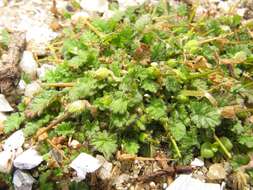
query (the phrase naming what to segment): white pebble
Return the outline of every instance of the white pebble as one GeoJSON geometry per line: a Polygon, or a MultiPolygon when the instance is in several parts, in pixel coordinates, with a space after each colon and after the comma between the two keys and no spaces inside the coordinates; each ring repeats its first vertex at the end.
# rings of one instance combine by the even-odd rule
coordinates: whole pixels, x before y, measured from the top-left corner
{"type": "Polygon", "coordinates": [[[74,169],[77,173],[77,178],[74,180],[79,181],[85,179],[87,173],[90,173],[96,171],[101,165],[101,164],[98,159],[97,159],[90,155],[85,153],[81,153],[71,162],[70,167],[74,169]]]}
{"type": "Polygon", "coordinates": [[[32,98],[32,97],[42,89],[39,83],[35,81],[31,83],[26,86],[25,92],[25,96],[28,97],[32,98]]]}
{"type": "Polygon", "coordinates": [[[32,169],[38,166],[43,160],[42,156],[40,156],[36,150],[32,148],[30,148],[18,156],[14,161],[14,165],[16,168],[23,169],[32,169]]]}
{"type": "Polygon", "coordinates": [[[0,94],[0,112],[10,112],[14,110],[10,105],[9,102],[8,102],[3,94],[0,94]]]}
{"type": "Polygon", "coordinates": [[[26,73],[31,79],[35,79],[36,77],[36,71],[38,67],[38,65],[33,56],[32,52],[28,51],[24,51],[23,54],[22,58],[20,62],[20,67],[24,73],[26,73]]]}

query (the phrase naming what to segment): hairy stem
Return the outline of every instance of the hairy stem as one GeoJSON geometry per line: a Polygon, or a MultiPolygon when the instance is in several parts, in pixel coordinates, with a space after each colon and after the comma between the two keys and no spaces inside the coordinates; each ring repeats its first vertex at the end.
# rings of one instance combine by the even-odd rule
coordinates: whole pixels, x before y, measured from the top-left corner
{"type": "Polygon", "coordinates": [[[214,138],[217,142],[221,148],[224,152],[226,156],[230,159],[232,158],[231,154],[230,153],[224,145],[216,135],[217,134],[214,134],[214,138]]]}

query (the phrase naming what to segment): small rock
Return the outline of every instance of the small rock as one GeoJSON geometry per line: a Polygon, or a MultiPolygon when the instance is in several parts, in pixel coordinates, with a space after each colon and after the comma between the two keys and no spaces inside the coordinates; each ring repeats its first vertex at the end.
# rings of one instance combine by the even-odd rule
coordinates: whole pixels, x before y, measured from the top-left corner
{"type": "Polygon", "coordinates": [[[10,173],[11,169],[12,171],[13,165],[13,160],[14,154],[12,152],[8,151],[4,151],[0,152],[0,172],[5,173],[10,173]]]}
{"type": "Polygon", "coordinates": [[[20,170],[16,170],[14,173],[13,182],[15,189],[16,190],[31,190],[32,188],[32,186],[35,181],[35,179],[29,174],[20,170]]]}
{"type": "Polygon", "coordinates": [[[225,169],[222,164],[214,164],[210,166],[209,169],[208,174],[207,172],[207,177],[211,180],[221,180],[226,178],[226,173],[225,169]]]}
{"type": "Polygon", "coordinates": [[[76,13],[72,15],[71,19],[72,23],[76,24],[77,23],[79,19],[83,19],[88,18],[90,17],[89,13],[85,12],[86,11],[82,11],[80,12],[76,12],[76,13]]]}
{"type": "Polygon", "coordinates": [[[9,102],[8,102],[3,94],[0,94],[0,112],[10,112],[14,110],[10,105],[9,102]]]}
{"type": "Polygon", "coordinates": [[[28,97],[32,98],[32,97],[42,89],[39,83],[35,81],[31,83],[26,86],[25,92],[25,96],[28,97]]]}
{"type": "Polygon", "coordinates": [[[29,51],[24,51],[23,54],[22,58],[20,62],[20,67],[24,73],[26,73],[31,79],[35,79],[36,77],[36,71],[38,67],[38,65],[33,56],[33,53],[29,51]]]}
{"type": "Polygon", "coordinates": [[[55,66],[53,65],[48,64],[44,64],[39,68],[37,70],[37,75],[39,79],[43,79],[45,76],[47,72],[48,71],[56,69],[55,68],[55,66]]]}
{"type": "Polygon", "coordinates": [[[45,26],[30,26],[27,30],[26,36],[27,42],[27,49],[38,55],[45,55],[46,53],[46,49],[50,41],[57,37],[58,34],[51,29],[50,30],[49,26],[43,25],[45,26]]]}
{"type": "Polygon", "coordinates": [[[61,153],[59,153],[59,151],[55,149],[52,149],[49,153],[54,160],[59,164],[63,161],[63,157],[61,153]]]}
{"type": "Polygon", "coordinates": [[[0,135],[2,131],[4,126],[3,125],[4,121],[7,119],[7,115],[3,114],[5,113],[0,112],[0,135]]]}
{"type": "Polygon", "coordinates": [[[112,177],[111,170],[112,172],[112,167],[113,167],[112,163],[108,162],[103,156],[99,155],[97,155],[96,158],[100,161],[101,165],[102,165],[98,171],[98,175],[102,180],[106,180],[111,178],[112,177]]]}
{"type": "Polygon", "coordinates": [[[72,140],[69,145],[71,147],[75,149],[81,146],[80,142],[76,140],[72,140]]]}
{"type": "Polygon", "coordinates": [[[91,1],[89,0],[81,0],[80,3],[81,8],[87,11],[92,12],[100,12],[102,13],[108,10],[109,8],[109,2],[106,0],[95,0],[91,1]]]}
{"type": "Polygon", "coordinates": [[[156,186],[155,182],[151,181],[149,184],[150,188],[152,189],[156,188],[156,186]]]}
{"type": "Polygon", "coordinates": [[[6,139],[5,143],[3,145],[3,149],[7,151],[16,151],[21,148],[25,140],[24,135],[22,130],[19,130],[15,132],[7,139],[6,139]]]}
{"type": "Polygon", "coordinates": [[[209,183],[205,183],[191,177],[191,175],[180,175],[179,177],[175,179],[173,183],[170,185],[169,186],[166,190],[220,190],[220,186],[219,184],[209,183]]]}
{"type": "Polygon", "coordinates": [[[24,80],[20,80],[18,85],[18,89],[23,92],[25,89],[27,85],[26,84],[24,80]]]}
{"type": "Polygon", "coordinates": [[[40,156],[36,150],[32,148],[29,149],[25,151],[17,157],[14,161],[14,165],[16,168],[23,169],[28,169],[26,170],[32,169],[38,166],[43,160],[42,156],[40,156]]]}
{"type": "Polygon", "coordinates": [[[204,162],[201,160],[197,158],[196,158],[191,162],[191,166],[196,167],[203,167],[204,166],[204,162]]]}
{"type": "Polygon", "coordinates": [[[71,162],[70,167],[74,169],[77,173],[77,178],[74,180],[79,181],[85,179],[87,173],[90,173],[95,171],[102,165],[99,162],[99,160],[90,155],[85,153],[81,153],[71,162]]]}

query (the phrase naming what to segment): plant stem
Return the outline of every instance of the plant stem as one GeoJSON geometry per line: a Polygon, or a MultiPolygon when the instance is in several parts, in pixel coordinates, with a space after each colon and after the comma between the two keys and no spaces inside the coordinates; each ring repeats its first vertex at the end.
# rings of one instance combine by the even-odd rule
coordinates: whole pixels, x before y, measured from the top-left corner
{"type": "Polygon", "coordinates": [[[58,87],[63,88],[68,87],[72,87],[76,84],[74,83],[63,83],[59,82],[61,83],[43,83],[42,86],[49,87],[58,87]]]}
{"type": "Polygon", "coordinates": [[[84,22],[87,27],[88,25],[88,28],[92,31],[98,36],[101,38],[105,37],[103,36],[105,35],[96,28],[86,19],[85,18],[84,22]]]}
{"type": "Polygon", "coordinates": [[[220,140],[216,135],[217,134],[214,134],[214,138],[218,143],[221,148],[224,152],[226,156],[230,159],[232,158],[231,154],[230,153],[220,140]]]}
{"type": "Polygon", "coordinates": [[[71,113],[67,112],[63,112],[65,113],[61,114],[58,116],[52,121],[50,123],[48,126],[35,135],[35,139],[39,139],[37,138],[46,132],[54,127],[58,124],[65,120],[71,116],[71,113]]]}
{"type": "Polygon", "coordinates": [[[168,135],[169,137],[176,152],[179,158],[183,157],[182,156],[177,144],[174,138],[169,134],[168,135]]]}

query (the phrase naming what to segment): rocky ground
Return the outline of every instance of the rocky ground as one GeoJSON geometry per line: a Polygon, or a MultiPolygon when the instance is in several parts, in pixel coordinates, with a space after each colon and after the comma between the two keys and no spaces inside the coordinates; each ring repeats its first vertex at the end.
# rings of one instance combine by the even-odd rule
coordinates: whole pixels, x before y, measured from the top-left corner
{"type": "MultiPolygon", "coordinates": [[[[0,0],[0,29],[5,29],[14,34],[20,32],[25,35],[26,46],[25,49],[20,49],[19,65],[22,71],[28,75],[32,81],[29,85],[23,80],[17,82],[12,90],[17,90],[18,96],[23,94],[27,97],[32,97],[35,92],[42,87],[40,85],[40,80],[44,75],[46,70],[53,69],[55,63],[49,62],[38,62],[38,57],[44,57],[51,51],[48,47],[51,41],[61,34],[61,29],[71,23],[64,20],[57,14],[66,10],[75,10],[71,22],[75,22],[78,17],[83,17],[98,16],[97,12],[100,12],[105,19],[113,14],[109,11],[105,10],[104,5],[95,6],[85,3],[85,0],[80,0],[81,9],[76,10],[70,6],[69,1],[59,0],[55,1],[51,0],[12,0],[8,1],[0,0]]],[[[161,189],[172,190],[179,189],[183,190],[190,189],[222,189],[227,184],[226,188],[234,188],[233,179],[226,179],[232,168],[226,163],[205,165],[202,161],[197,159],[193,161],[192,165],[195,168],[192,174],[195,178],[185,175],[172,182],[172,177],[165,177],[157,183],[156,174],[160,179],[162,175],[156,172],[162,169],[166,171],[171,169],[164,160],[166,160],[163,154],[158,154],[158,161],[150,159],[136,158],[123,157],[114,163],[110,163],[102,158],[103,168],[99,170],[102,179],[106,180],[109,177],[114,176],[113,184],[116,189],[161,189]],[[191,188],[184,186],[192,184],[191,188]],[[139,178],[140,175],[146,178],[139,178]],[[176,186],[181,183],[181,187],[176,186]],[[213,183],[204,183],[204,181],[213,183]],[[167,186],[172,183],[173,185],[167,186]]],[[[209,14],[214,16],[222,14],[228,14],[235,12],[244,17],[245,21],[253,18],[253,0],[242,1],[232,0],[225,1],[219,0],[200,0],[199,2],[191,0],[183,0],[196,8],[197,17],[205,14],[209,14]]],[[[7,94],[1,90],[0,103],[0,133],[3,126],[2,124],[9,113],[15,110],[15,102],[11,96],[11,94],[7,94]]],[[[141,4],[144,0],[121,1],[119,3],[122,9],[130,5],[141,4]]],[[[178,1],[169,1],[173,6],[177,6],[178,1]]],[[[2,62],[5,60],[6,54],[2,54],[2,62]]],[[[172,170],[173,175],[176,175],[176,171],[172,170]]],[[[0,170],[6,166],[0,165],[0,170]]],[[[99,188],[94,184],[95,189],[99,188]]],[[[190,169],[187,173],[192,173],[190,169]]],[[[17,75],[18,80],[21,77],[17,75]]]]}

